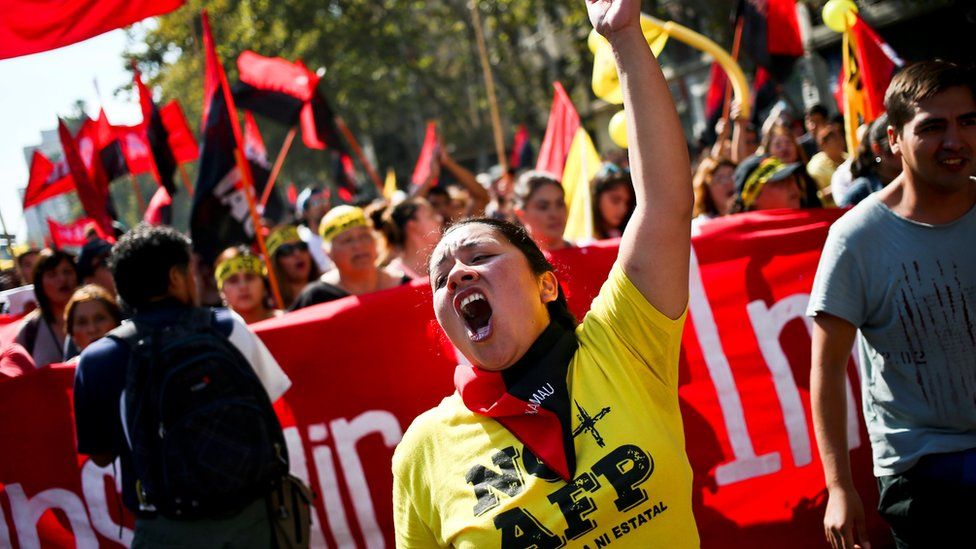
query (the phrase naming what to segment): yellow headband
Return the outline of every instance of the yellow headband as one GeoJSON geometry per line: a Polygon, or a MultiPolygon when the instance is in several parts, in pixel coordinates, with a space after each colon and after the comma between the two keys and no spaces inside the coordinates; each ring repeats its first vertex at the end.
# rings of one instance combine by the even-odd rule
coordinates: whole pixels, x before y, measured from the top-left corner
{"type": "Polygon", "coordinates": [[[741,200],[744,206],[748,208],[752,206],[766,183],[787,166],[775,157],[767,157],[761,161],[757,167],[747,178],[744,184],[741,194],[741,200]]]}
{"type": "Polygon", "coordinates": [[[274,231],[266,238],[266,246],[269,257],[273,258],[276,252],[282,245],[301,241],[296,228],[292,226],[285,226],[274,231]]]}
{"type": "Polygon", "coordinates": [[[264,263],[258,256],[249,255],[238,255],[223,261],[215,268],[215,277],[217,284],[218,290],[222,290],[225,281],[234,274],[243,273],[252,273],[263,277],[267,275],[264,263]]]}
{"type": "Polygon", "coordinates": [[[342,205],[334,208],[327,213],[323,218],[320,224],[319,233],[324,241],[329,242],[339,234],[353,228],[361,226],[368,226],[364,211],[360,208],[354,206],[342,205]]]}

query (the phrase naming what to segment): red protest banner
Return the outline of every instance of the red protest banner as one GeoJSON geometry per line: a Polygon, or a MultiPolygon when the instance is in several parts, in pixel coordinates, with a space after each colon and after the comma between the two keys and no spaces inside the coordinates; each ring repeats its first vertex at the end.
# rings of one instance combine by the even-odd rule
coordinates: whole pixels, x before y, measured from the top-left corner
{"type": "MultiPolygon", "coordinates": [[[[840,214],[835,209],[744,214],[711,222],[695,240],[690,275],[689,319],[683,339],[679,391],[689,456],[694,472],[693,494],[696,520],[704,547],[752,547],[759,546],[822,547],[825,487],[812,427],[809,397],[809,322],[802,316],[828,226],[840,214]]],[[[293,473],[306,480],[318,495],[312,531],[312,546],[392,546],[391,454],[412,419],[453,391],[454,352],[435,322],[425,280],[408,286],[313,307],[254,326],[293,381],[293,387],[276,405],[286,434],[293,473]]],[[[0,440],[6,441],[0,460],[0,514],[0,545],[28,544],[39,536],[45,546],[60,546],[96,538],[104,545],[118,540],[118,516],[104,505],[111,472],[74,455],[69,377],[56,367],[0,384],[0,440]],[[37,402],[50,403],[28,416],[19,412],[37,402]]],[[[617,254],[616,242],[609,241],[552,256],[574,312],[581,316],[602,283],[617,254]]],[[[859,381],[852,368],[848,387],[851,459],[873,542],[887,539],[887,529],[873,510],[877,502],[868,441],[858,408],[859,381]]],[[[123,541],[130,539],[131,531],[123,528],[123,541]]]]}

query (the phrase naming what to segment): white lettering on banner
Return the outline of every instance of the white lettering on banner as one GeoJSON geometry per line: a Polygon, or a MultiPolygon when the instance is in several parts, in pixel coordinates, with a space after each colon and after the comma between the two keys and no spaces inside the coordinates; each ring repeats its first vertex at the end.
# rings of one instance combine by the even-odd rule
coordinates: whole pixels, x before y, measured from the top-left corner
{"type": "Polygon", "coordinates": [[[254,236],[254,228],[250,213],[248,202],[243,188],[237,188],[237,184],[241,180],[239,168],[235,166],[223,177],[213,191],[216,196],[220,199],[221,203],[227,206],[232,217],[243,225],[245,233],[250,236],[254,236]]]}
{"type": "Polygon", "coordinates": [[[812,455],[809,431],[807,425],[807,417],[791,367],[779,341],[783,328],[792,320],[799,319],[803,321],[809,334],[811,321],[804,314],[809,298],[809,294],[794,294],[776,302],[773,306],[767,309],[763,300],[755,300],[747,305],[748,314],[764,361],[772,375],[774,387],[780,404],[794,463],[798,467],[807,465],[812,462],[812,455]]]}
{"type": "Polygon", "coordinates": [[[5,487],[10,503],[13,521],[17,534],[18,543],[22,549],[40,548],[40,541],[37,529],[37,523],[47,510],[59,509],[64,512],[69,521],[77,547],[86,548],[98,546],[98,540],[90,524],[84,505],[78,496],[68,490],[60,488],[50,488],[39,493],[32,498],[27,498],[22,487],[18,482],[5,487]]]}
{"type": "MultiPolygon", "coordinates": [[[[283,432],[288,452],[289,459],[290,473],[304,482],[308,486],[312,486],[309,476],[304,449],[301,441],[301,437],[297,427],[283,428],[283,432]]],[[[314,508],[318,501],[313,500],[312,505],[310,535],[309,543],[311,547],[325,547],[324,534],[320,525],[318,515],[314,508]]]]}
{"type": "Polygon", "coordinates": [[[336,452],[341,462],[344,479],[351,494],[353,507],[368,549],[385,547],[385,538],[378,524],[365,474],[355,446],[358,441],[373,433],[382,435],[385,446],[392,448],[401,440],[403,434],[398,420],[395,415],[385,411],[371,410],[359,415],[350,422],[340,418],[329,423],[335,440],[336,452]]]}
{"type": "MultiPolygon", "coordinates": [[[[131,529],[123,527],[120,534],[120,525],[113,520],[110,514],[107,500],[106,483],[106,478],[111,479],[111,486],[115,488],[112,494],[115,498],[120,498],[121,484],[121,479],[116,477],[111,466],[100,467],[88,459],[82,469],[81,474],[82,488],[92,525],[97,532],[108,539],[120,541],[124,546],[130,546],[132,542],[134,533],[131,529]]],[[[115,463],[115,467],[121,467],[118,458],[115,463]]]]}
{"type": "Polygon", "coordinates": [[[317,478],[326,517],[328,529],[340,549],[356,547],[345,512],[345,508],[342,500],[335,466],[331,448],[327,444],[328,432],[325,424],[316,424],[308,426],[308,438],[311,443],[324,443],[313,447],[312,454],[317,472],[317,478]]]}
{"type": "Polygon", "coordinates": [[[728,360],[724,353],[714,318],[705,291],[694,246],[692,246],[690,257],[689,282],[689,310],[705,363],[716,391],[729,439],[735,458],[731,462],[720,464],[715,471],[716,483],[721,486],[776,472],[781,469],[780,454],[774,451],[757,457],[748,431],[740,396],[728,360]]]}
{"type": "MultiPolygon", "coordinates": [[[[804,314],[809,301],[809,294],[803,293],[789,296],[778,301],[771,308],[767,309],[764,302],[757,300],[748,304],[747,308],[753,328],[765,362],[773,375],[774,384],[780,403],[795,465],[802,466],[812,462],[811,445],[806,416],[791,367],[779,341],[781,333],[786,324],[795,319],[803,320],[809,336],[812,330],[812,319],[804,314]]],[[[848,449],[852,450],[860,446],[856,401],[854,397],[850,379],[846,378],[846,400],[848,449]]]]}

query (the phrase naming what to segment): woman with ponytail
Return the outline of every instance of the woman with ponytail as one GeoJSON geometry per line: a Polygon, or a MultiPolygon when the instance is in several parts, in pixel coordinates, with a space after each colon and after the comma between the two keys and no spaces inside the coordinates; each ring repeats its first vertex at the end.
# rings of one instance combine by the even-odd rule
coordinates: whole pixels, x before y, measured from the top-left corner
{"type": "Polygon", "coordinates": [[[385,238],[390,255],[385,262],[393,269],[398,270],[411,278],[421,278],[427,275],[427,259],[440,238],[443,224],[443,219],[423,197],[412,197],[385,209],[377,226],[385,238]]]}
{"type": "Polygon", "coordinates": [[[568,311],[554,269],[523,229],[504,221],[474,218],[451,225],[435,248],[429,266],[435,317],[463,359],[454,374],[456,391],[412,423],[395,451],[393,462],[396,541],[398,547],[498,547],[515,546],[560,547],[613,543],[622,547],[698,547],[699,541],[692,510],[692,473],[686,454],[678,395],[678,364],[682,330],[687,308],[691,218],[693,198],[688,155],[682,130],[666,81],[640,29],[640,0],[586,0],[592,23],[609,42],[616,60],[627,114],[631,172],[638,204],[621,238],[618,259],[584,319],[577,326],[568,311]]]}

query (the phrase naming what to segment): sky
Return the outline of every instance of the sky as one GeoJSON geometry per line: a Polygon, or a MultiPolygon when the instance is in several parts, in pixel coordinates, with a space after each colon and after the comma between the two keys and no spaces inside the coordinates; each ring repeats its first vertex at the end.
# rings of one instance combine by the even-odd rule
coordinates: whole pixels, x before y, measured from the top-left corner
{"type": "Polygon", "coordinates": [[[57,117],[71,115],[75,101],[80,98],[86,102],[86,112],[93,117],[98,114],[99,104],[94,82],[96,78],[109,122],[116,124],[131,124],[142,120],[137,102],[129,101],[126,93],[116,99],[112,92],[131,81],[131,73],[125,70],[122,55],[128,39],[124,30],[116,30],[75,44],[54,50],[17,58],[0,60],[0,211],[9,231],[24,239],[26,229],[21,208],[20,190],[27,185],[29,168],[24,159],[23,147],[40,144],[42,130],[57,129],[57,117]]]}

